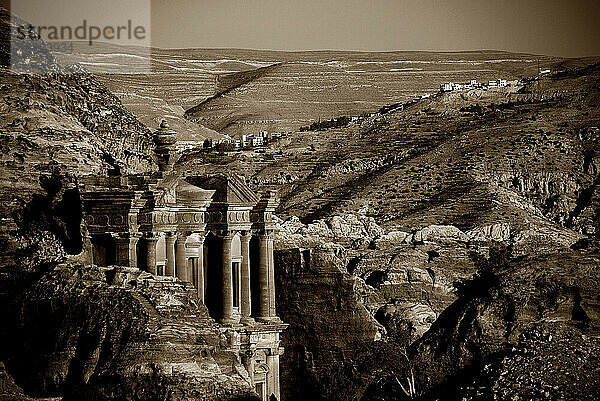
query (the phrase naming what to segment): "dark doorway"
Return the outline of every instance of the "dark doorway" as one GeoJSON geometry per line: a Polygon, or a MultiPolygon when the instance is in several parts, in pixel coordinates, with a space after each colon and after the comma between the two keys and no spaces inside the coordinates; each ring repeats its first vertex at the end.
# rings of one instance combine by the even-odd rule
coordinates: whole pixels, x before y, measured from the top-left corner
{"type": "Polygon", "coordinates": [[[259,269],[258,246],[258,237],[252,236],[250,243],[250,273],[251,295],[251,316],[259,316],[259,297],[260,291],[258,269],[259,269]]]}
{"type": "Polygon", "coordinates": [[[205,238],[205,258],[206,262],[205,281],[206,285],[205,290],[205,304],[209,310],[210,316],[217,320],[222,319],[222,240],[211,233],[205,238]]]}

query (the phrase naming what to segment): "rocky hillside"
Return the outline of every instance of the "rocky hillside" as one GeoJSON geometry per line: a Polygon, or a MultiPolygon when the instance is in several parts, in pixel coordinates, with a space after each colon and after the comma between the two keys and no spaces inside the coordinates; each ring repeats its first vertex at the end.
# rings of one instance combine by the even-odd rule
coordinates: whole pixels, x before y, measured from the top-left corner
{"type": "MultiPolygon", "coordinates": [[[[259,153],[218,154],[206,151],[183,157],[176,169],[196,174],[223,170],[243,175],[255,189],[277,189],[282,196],[276,257],[277,311],[289,327],[282,335],[281,381],[283,399],[358,400],[594,399],[598,397],[600,336],[598,158],[600,115],[600,66],[591,61],[561,64],[564,71],[499,90],[456,92],[382,109],[377,115],[331,130],[292,133],[259,153]]],[[[194,293],[174,279],[155,278],[135,270],[118,267],[82,267],[79,259],[83,249],[80,200],[76,184],[78,175],[152,170],[149,132],[95,77],[79,67],[61,67],[37,40],[20,50],[22,74],[8,71],[8,40],[2,37],[0,142],[2,146],[0,288],[0,341],[0,378],[9,399],[124,400],[256,399],[243,369],[228,350],[229,338],[207,315],[194,293]]],[[[274,88],[268,74],[281,72],[292,64],[284,64],[243,82],[227,94],[237,96],[252,85],[274,88]]],[[[326,83],[325,72],[348,65],[317,64],[314,82],[326,83]]],[[[268,106],[247,117],[253,122],[281,109],[268,106]]],[[[217,112],[228,96],[218,96],[202,106],[217,112]]],[[[2,13],[3,34],[14,28],[6,11],[2,13]]],[[[276,86],[284,98],[296,95],[276,86]]]]}
{"type": "Polygon", "coordinates": [[[27,271],[34,271],[42,265],[62,260],[66,254],[77,254],[82,251],[81,235],[79,227],[81,216],[78,192],[75,188],[76,176],[97,173],[137,172],[155,168],[151,155],[150,131],[122,106],[119,100],[92,76],[78,66],[60,66],[41,40],[29,40],[19,41],[11,47],[9,34],[24,22],[0,9],[2,64],[0,68],[1,98],[0,139],[2,171],[0,175],[0,213],[2,221],[0,232],[2,268],[18,266],[27,271]]]}
{"type": "Polygon", "coordinates": [[[290,326],[281,336],[287,354],[282,360],[282,394],[286,399],[363,400],[435,399],[441,400],[528,399],[595,399],[600,383],[596,354],[600,344],[599,251],[596,243],[573,236],[561,248],[546,238],[535,238],[536,246],[525,255],[520,254],[520,242],[532,240],[511,234],[509,225],[496,225],[465,232],[453,226],[429,226],[413,232],[385,232],[371,220],[360,216],[346,215],[305,225],[294,219],[282,222],[276,244],[281,249],[276,255],[278,289],[277,306],[279,313],[290,326]],[[407,397],[400,385],[408,389],[407,379],[414,384],[415,391],[407,397]]]}
{"type": "Polygon", "coordinates": [[[59,265],[16,297],[16,304],[11,313],[3,316],[4,325],[1,334],[4,342],[3,353],[6,368],[16,383],[30,395],[40,397],[60,397],[64,400],[224,400],[257,399],[249,383],[249,377],[233,352],[222,351],[227,347],[228,339],[225,332],[221,332],[203,304],[199,302],[193,288],[188,288],[173,278],[152,276],[137,269],[114,267],[83,268],[73,265],[59,265]]]}
{"type": "Polygon", "coordinates": [[[97,173],[139,172],[155,168],[151,155],[150,131],[122,106],[119,100],[92,76],[78,66],[60,66],[41,40],[29,40],[19,41],[11,47],[9,33],[24,22],[1,9],[0,20],[2,28],[0,80],[1,94],[0,140],[2,171],[0,176],[2,267],[15,266],[31,269],[44,263],[60,260],[66,254],[81,253],[81,236],[79,226],[80,213],[79,196],[75,187],[76,176],[97,173]]]}
{"type": "Polygon", "coordinates": [[[453,225],[468,230],[478,225],[510,224],[514,232],[546,227],[550,232],[556,223],[584,234],[596,232],[597,137],[600,124],[599,90],[600,66],[593,64],[586,68],[542,78],[504,89],[486,91],[476,90],[450,93],[412,103],[344,127],[314,132],[296,132],[269,146],[264,154],[248,152],[233,156],[217,158],[213,155],[193,159],[184,167],[206,171],[224,169],[244,175],[254,187],[277,189],[282,197],[279,213],[283,217],[297,215],[305,222],[346,212],[358,213],[373,217],[386,228],[407,231],[432,224],[453,225]]]}

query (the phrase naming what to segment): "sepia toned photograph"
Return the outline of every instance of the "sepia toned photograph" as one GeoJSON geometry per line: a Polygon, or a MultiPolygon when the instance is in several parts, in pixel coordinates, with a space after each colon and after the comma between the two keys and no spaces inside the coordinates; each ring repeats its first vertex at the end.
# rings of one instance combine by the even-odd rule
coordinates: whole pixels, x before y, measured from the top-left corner
{"type": "Polygon", "coordinates": [[[600,400],[600,1],[587,0],[0,0],[0,401],[571,401],[600,400]]]}

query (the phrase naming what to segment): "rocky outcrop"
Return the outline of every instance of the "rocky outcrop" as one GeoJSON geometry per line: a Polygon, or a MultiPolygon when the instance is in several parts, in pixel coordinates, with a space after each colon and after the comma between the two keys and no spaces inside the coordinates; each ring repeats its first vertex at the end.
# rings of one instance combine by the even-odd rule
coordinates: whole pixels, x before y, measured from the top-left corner
{"type": "Polygon", "coordinates": [[[380,339],[382,328],[372,317],[362,303],[362,299],[372,296],[372,292],[361,280],[345,272],[345,255],[334,250],[317,248],[310,250],[295,249],[276,251],[277,308],[282,320],[291,325],[282,333],[281,341],[286,351],[281,363],[282,400],[327,399],[343,400],[351,398],[361,391],[360,381],[351,384],[350,379],[355,376],[352,367],[375,340],[380,339]]]}
{"type": "Polygon", "coordinates": [[[600,343],[600,305],[597,298],[597,287],[600,282],[597,255],[579,251],[507,263],[500,258],[483,268],[477,276],[460,287],[459,298],[443,312],[427,333],[411,347],[411,359],[418,372],[420,393],[444,399],[444,392],[463,394],[469,399],[479,394],[489,398],[509,399],[516,397],[551,399],[591,399],[596,396],[600,378],[599,371],[587,368],[597,362],[593,354],[600,343]]]}
{"type": "Polygon", "coordinates": [[[302,247],[307,248],[328,243],[339,244],[349,246],[368,246],[371,240],[383,234],[384,230],[375,222],[374,218],[356,214],[348,214],[341,216],[333,216],[327,219],[316,220],[307,224],[302,223],[299,218],[294,216],[284,221],[279,220],[279,230],[276,238],[277,246],[281,248],[302,247]]]}
{"type": "Polygon", "coordinates": [[[80,233],[80,208],[76,184],[78,176],[93,174],[113,174],[154,170],[150,131],[122,106],[121,102],[91,75],[83,70],[59,65],[41,39],[10,42],[9,32],[16,30],[18,24],[27,24],[4,10],[0,9],[1,52],[0,83],[3,89],[0,96],[0,219],[0,234],[2,269],[20,269],[28,272],[36,266],[63,261],[66,254],[74,255],[81,252],[80,233]]]}
{"type": "Polygon", "coordinates": [[[208,315],[206,308],[197,298],[193,288],[188,288],[174,278],[152,276],[136,269],[116,267],[82,267],[60,264],[20,294],[13,302],[2,304],[5,325],[1,331],[0,352],[9,373],[27,395],[39,397],[64,396],[65,400],[95,399],[100,400],[226,400],[257,399],[249,382],[249,378],[236,353],[227,351],[228,341],[226,334],[208,315]]]}
{"type": "MultiPolygon", "coordinates": [[[[563,320],[572,322],[571,314],[575,304],[585,302],[585,316],[597,316],[597,303],[589,292],[583,301],[577,301],[568,293],[581,284],[567,285],[566,277],[585,277],[590,268],[579,268],[575,262],[579,256],[569,249],[581,237],[572,231],[550,224],[526,229],[503,223],[478,226],[466,231],[447,225],[431,225],[409,232],[399,231],[367,230],[369,218],[345,215],[303,225],[296,217],[280,222],[281,229],[276,236],[277,247],[323,244],[311,250],[280,250],[276,259],[278,292],[277,308],[291,328],[283,335],[287,354],[282,360],[284,382],[291,377],[292,389],[285,390],[291,399],[313,398],[338,400],[355,399],[373,400],[391,395],[403,397],[398,381],[406,387],[406,379],[414,375],[419,396],[440,397],[456,377],[458,384],[447,391],[470,397],[481,393],[510,394],[497,370],[493,376],[480,370],[492,363],[497,367],[499,353],[506,357],[504,370],[519,371],[506,351],[519,342],[511,335],[520,305],[529,305],[530,311],[518,316],[524,322],[518,333],[532,330],[539,318],[529,314],[534,310],[544,314],[557,307],[556,298],[564,299],[563,320]],[[558,249],[568,257],[567,265],[571,271],[557,271],[555,255],[558,249]],[[551,282],[556,275],[566,286],[557,292],[536,281],[551,282]],[[332,284],[337,276],[354,283],[352,291],[343,290],[347,284],[332,284]],[[346,304],[359,309],[351,314],[363,322],[348,322],[346,304]],[[365,334],[363,327],[375,327],[377,335],[365,334]],[[473,382],[474,378],[486,377],[487,382],[473,382]],[[488,300],[488,290],[495,294],[493,300],[488,300]],[[351,240],[354,235],[363,237],[363,241],[351,240]],[[404,355],[407,346],[412,352],[404,355]]],[[[590,292],[595,277],[583,286],[590,292]]],[[[538,378],[533,387],[542,388],[543,379],[538,378]]],[[[552,394],[568,394],[561,390],[552,394]]]]}
{"type": "Polygon", "coordinates": [[[90,144],[101,157],[105,154],[114,166],[128,172],[144,171],[153,168],[150,131],[123,107],[119,99],[114,95],[92,75],[80,66],[60,66],[42,39],[11,40],[10,33],[17,38],[16,28],[20,26],[27,26],[27,23],[12,15],[2,8],[0,12],[0,22],[3,34],[1,38],[2,66],[0,70],[0,79],[3,85],[0,127],[1,133],[26,134],[40,130],[53,130],[55,135],[66,137],[81,142],[73,147],[85,147],[84,140],[92,136],[98,139],[90,144]]]}

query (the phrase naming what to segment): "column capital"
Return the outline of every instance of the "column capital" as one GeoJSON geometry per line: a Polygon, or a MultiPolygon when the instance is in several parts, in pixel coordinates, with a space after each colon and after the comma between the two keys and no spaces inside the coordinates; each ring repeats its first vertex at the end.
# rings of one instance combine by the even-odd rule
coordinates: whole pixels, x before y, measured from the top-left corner
{"type": "Polygon", "coordinates": [[[177,238],[186,238],[192,234],[192,231],[177,231],[175,234],[177,238]]]}
{"type": "Polygon", "coordinates": [[[268,239],[273,237],[274,235],[274,231],[272,230],[255,230],[257,231],[253,234],[260,238],[263,238],[268,239]]]}
{"type": "Polygon", "coordinates": [[[143,235],[140,233],[134,232],[132,233],[128,232],[116,233],[112,232],[114,233],[110,233],[111,237],[116,240],[120,240],[118,239],[125,240],[134,239],[138,239],[143,235]]]}
{"type": "Polygon", "coordinates": [[[261,230],[253,233],[253,237],[254,236],[260,239],[268,239],[273,237],[273,232],[261,230]]]}
{"type": "Polygon", "coordinates": [[[275,348],[270,348],[266,349],[266,355],[269,356],[283,355],[284,353],[284,347],[279,347],[279,346],[275,348]]]}
{"type": "Polygon", "coordinates": [[[190,234],[196,234],[199,239],[202,243],[204,242],[206,238],[209,233],[208,231],[194,231],[190,234]]]}
{"type": "Polygon", "coordinates": [[[188,238],[191,238],[186,244],[187,247],[196,247],[203,246],[206,237],[200,233],[198,233],[194,232],[189,235],[188,238]],[[194,234],[199,234],[201,235],[194,236],[194,234]],[[193,238],[197,238],[197,240],[193,240],[193,238]]]}
{"type": "Polygon", "coordinates": [[[235,230],[222,230],[217,233],[217,236],[225,240],[231,240],[235,236],[236,232],[235,230]]]}

